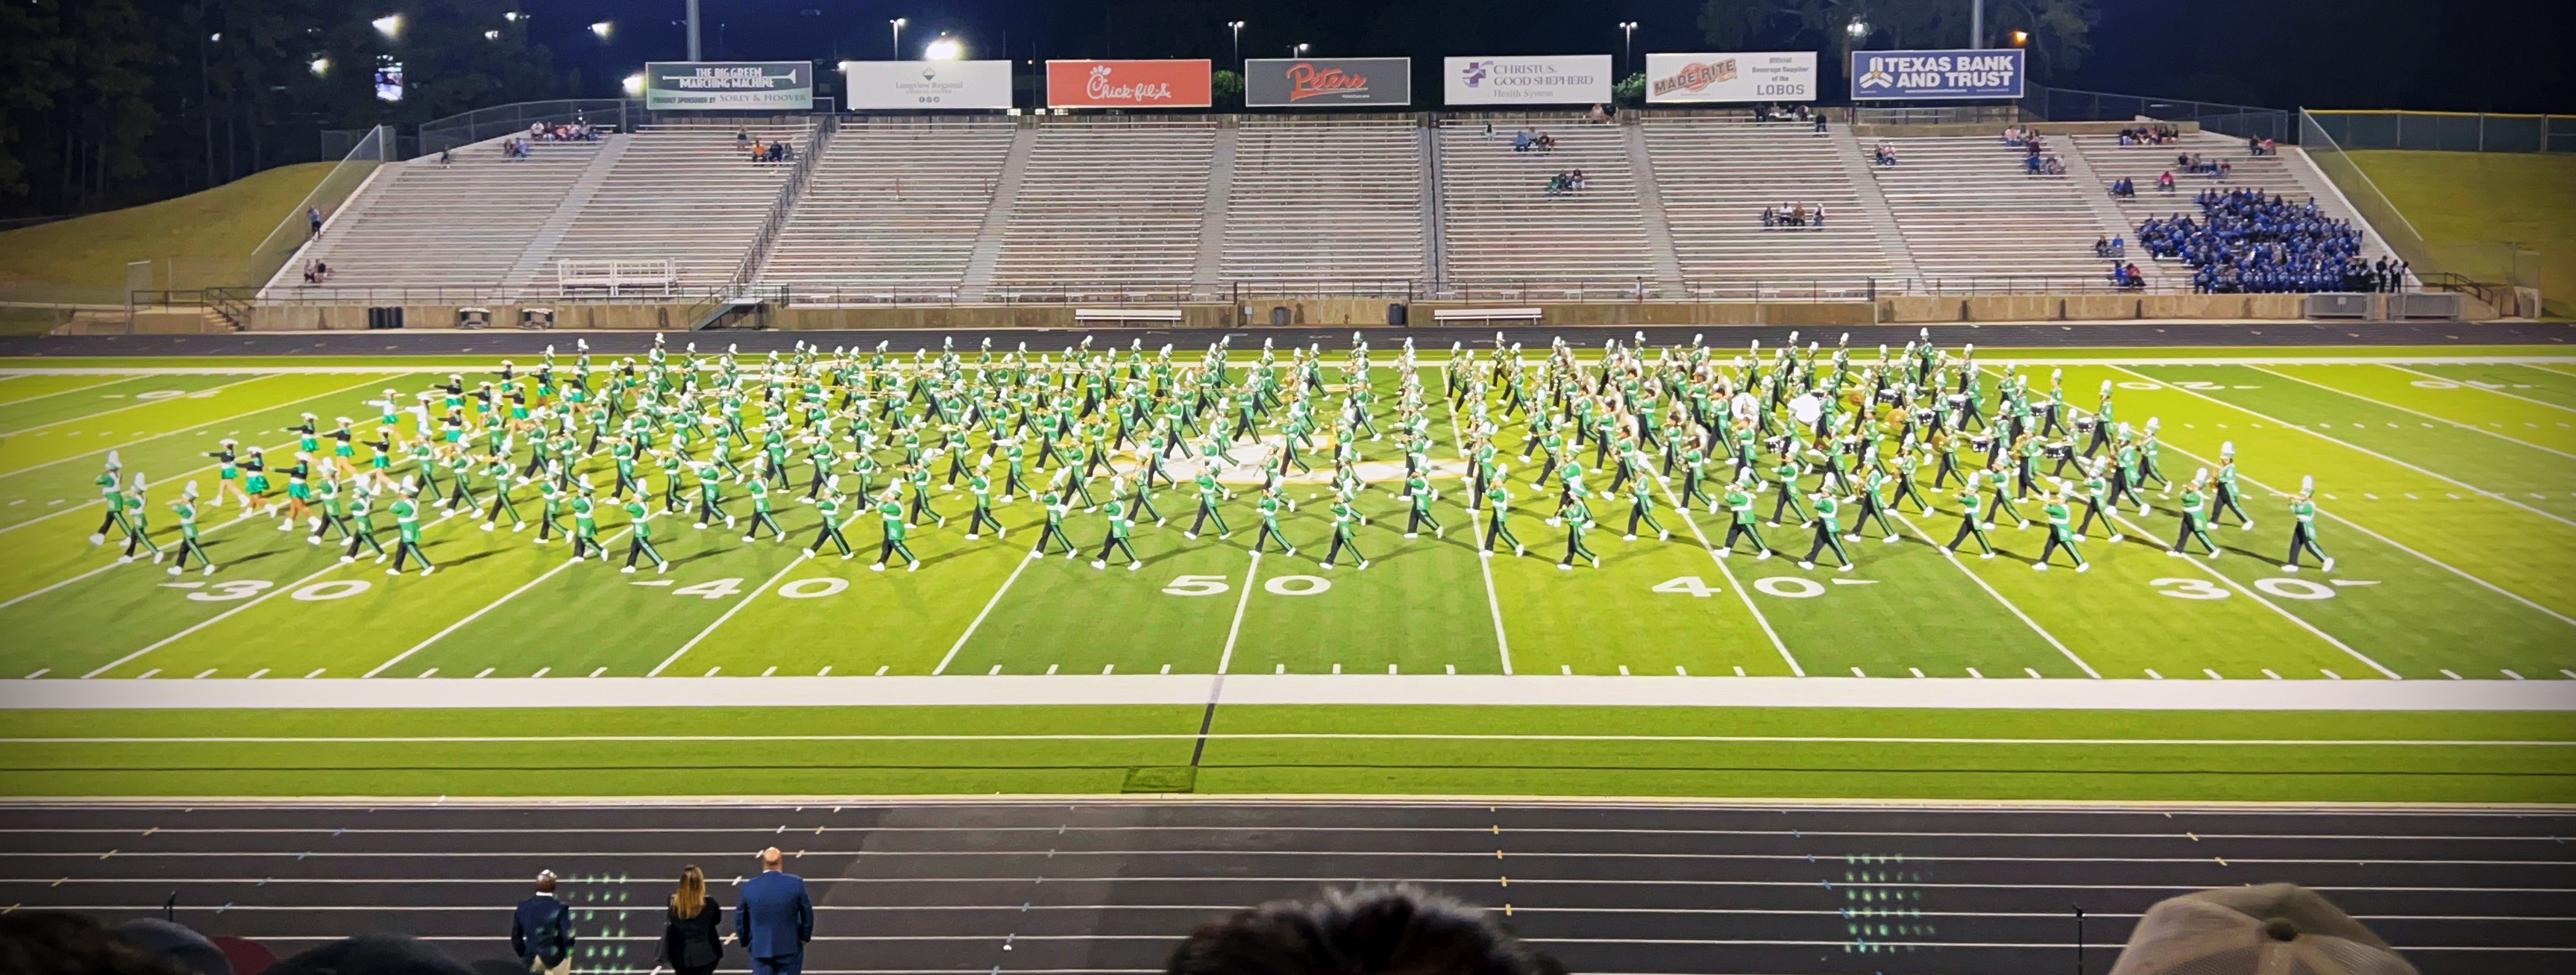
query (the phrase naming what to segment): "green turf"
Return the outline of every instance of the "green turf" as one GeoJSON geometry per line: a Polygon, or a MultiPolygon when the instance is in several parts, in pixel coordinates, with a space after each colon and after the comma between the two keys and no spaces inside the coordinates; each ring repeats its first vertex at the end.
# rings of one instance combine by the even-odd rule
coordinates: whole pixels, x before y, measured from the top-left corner
{"type": "Polygon", "coordinates": [[[305,163],[274,168],[219,187],[164,201],[0,233],[0,292],[17,285],[44,284],[85,288],[123,289],[127,262],[178,259],[185,265],[232,269],[228,280],[163,282],[162,286],[183,287],[244,284],[241,268],[253,250],[332,168],[332,163],[305,163]]]}
{"type": "MultiPolygon", "coordinates": [[[[851,528],[858,559],[798,557],[816,527],[800,462],[778,508],[794,543],[741,543],[738,529],[659,523],[668,576],[564,563],[564,548],[456,516],[426,529],[439,574],[396,577],[226,505],[206,512],[207,541],[223,570],[175,580],[147,565],[119,567],[83,541],[101,517],[91,480],[111,447],[164,498],[182,480],[214,486],[206,452],[220,436],[280,449],[301,412],[375,420],[369,396],[424,387],[446,364],[393,356],[344,363],[376,372],[260,373],[292,359],[191,360],[224,374],[17,376],[0,384],[0,625],[0,676],[28,695],[55,679],[374,678],[415,684],[431,705],[445,680],[520,677],[1262,674],[1923,677],[1959,680],[2280,680],[2286,693],[2332,680],[2576,680],[2576,369],[2567,362],[2424,364],[2459,350],[2261,350],[2226,364],[2159,364],[2226,356],[2222,349],[2071,355],[2059,379],[2079,406],[2110,381],[2124,420],[2161,419],[2165,473],[2182,477],[2234,445],[2256,528],[2222,528],[2223,558],[2168,558],[2172,504],[2120,512],[2123,543],[2089,542],[2092,572],[2032,572],[2042,530],[1999,524],[1995,559],[1939,551],[1960,522],[1949,491],[1853,546],[1855,572],[1798,568],[1809,535],[1794,524],[1763,528],[1789,558],[1712,557],[1722,520],[1658,504],[1671,539],[1622,540],[1627,502],[1601,498],[1597,567],[1557,568],[1566,534],[1549,526],[1515,427],[1502,434],[1528,557],[1477,558],[1478,522],[1444,496],[1445,536],[1399,537],[1405,506],[1378,489],[1361,496],[1369,568],[1317,565],[1329,526],[1310,487],[1284,525],[1300,553],[1252,559],[1249,499],[1228,505],[1234,536],[1183,538],[1195,502],[1167,488],[1158,500],[1170,524],[1139,523],[1140,571],[1091,567],[1101,521],[1078,510],[1068,522],[1082,557],[1024,560],[1040,515],[1025,496],[999,507],[1008,536],[963,539],[963,496],[939,495],[951,525],[916,531],[922,570],[873,572],[874,519],[851,528]],[[2335,573],[2281,571],[2288,526],[2279,493],[2314,475],[2335,573]]],[[[0,793],[521,793],[533,767],[560,763],[610,795],[644,791],[654,769],[721,765],[725,747],[685,734],[777,733],[777,725],[1015,734],[1137,728],[1175,739],[796,745],[772,768],[710,771],[690,787],[715,792],[1112,792],[1185,780],[1201,792],[1424,792],[2034,798],[2567,799],[2566,759],[2533,746],[2262,746],[1804,742],[1314,741],[1226,737],[1262,730],[1582,729],[1585,733],[1861,736],[2149,737],[2422,738],[2576,737],[2558,714],[2347,715],[1422,707],[1403,713],[1227,705],[1195,775],[1185,775],[1200,708],[688,710],[655,718],[604,707],[549,712],[560,731],[531,732],[517,713],[446,711],[67,715],[0,709],[11,727],[285,728],[376,737],[439,724],[479,734],[599,734],[618,726],[670,740],[579,744],[51,744],[18,749],[0,793]]],[[[1434,460],[1455,457],[1458,427],[1434,395],[1434,460]]],[[[2510,347],[2477,353],[2501,360],[2556,351],[2510,347]]]]}
{"type": "Polygon", "coordinates": [[[2425,239],[2441,268],[2482,281],[2510,281],[2508,243],[2538,254],[2522,258],[2524,280],[2536,276],[2551,317],[2567,318],[2576,307],[2576,159],[2566,155],[2376,150],[2347,153],[2425,239]]]}
{"type": "Polygon", "coordinates": [[[0,792],[19,795],[668,795],[675,776],[699,794],[850,794],[1150,791],[1527,795],[1689,795],[2007,799],[2566,802],[2576,798],[2576,727],[2561,715],[2512,713],[2156,712],[1726,708],[1223,706],[1193,774],[1200,709],[1160,707],[601,708],[572,711],[0,711],[0,736],[10,742],[0,792]],[[788,740],[723,740],[726,735],[793,736],[788,740]]]}

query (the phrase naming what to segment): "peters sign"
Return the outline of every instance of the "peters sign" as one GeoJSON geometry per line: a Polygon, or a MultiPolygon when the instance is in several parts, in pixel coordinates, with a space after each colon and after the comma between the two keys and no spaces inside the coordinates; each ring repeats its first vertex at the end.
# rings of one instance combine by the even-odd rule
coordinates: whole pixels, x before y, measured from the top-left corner
{"type": "Polygon", "coordinates": [[[1245,104],[1250,107],[1401,106],[1410,104],[1410,58],[1369,58],[1250,59],[1245,64],[1245,104]]]}

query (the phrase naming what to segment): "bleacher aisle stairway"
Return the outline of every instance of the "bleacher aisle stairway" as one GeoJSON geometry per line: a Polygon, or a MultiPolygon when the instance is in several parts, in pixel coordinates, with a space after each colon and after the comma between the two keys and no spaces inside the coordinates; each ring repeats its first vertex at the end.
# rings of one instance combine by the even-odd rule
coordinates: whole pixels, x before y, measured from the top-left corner
{"type": "Polygon", "coordinates": [[[786,285],[797,303],[878,302],[893,300],[952,300],[962,282],[1013,142],[1013,120],[1001,117],[855,117],[844,121],[815,168],[757,279],[764,285],[786,285]]]}

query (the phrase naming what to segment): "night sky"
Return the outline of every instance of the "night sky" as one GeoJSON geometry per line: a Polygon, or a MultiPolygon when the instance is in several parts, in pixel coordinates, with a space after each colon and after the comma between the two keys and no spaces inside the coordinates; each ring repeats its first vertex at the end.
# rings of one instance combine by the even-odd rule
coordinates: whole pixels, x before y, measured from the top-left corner
{"type": "MultiPolygon", "coordinates": [[[[995,57],[1007,39],[1009,57],[1205,57],[1227,62],[1233,55],[1224,21],[1245,20],[1241,49],[1246,57],[1281,57],[1290,43],[1312,43],[1314,56],[1412,55],[1419,60],[1447,55],[1535,53],[1621,53],[1618,21],[1637,21],[1635,52],[1708,50],[1696,24],[1700,4],[1678,0],[1607,0],[1571,3],[1524,0],[1381,0],[1133,0],[1070,2],[1024,0],[701,0],[709,59],[792,60],[884,59],[892,52],[887,19],[905,17],[904,56],[918,58],[922,44],[946,30],[968,41],[972,57],[995,57]]],[[[2098,0],[2102,15],[2082,67],[2042,81],[2061,87],[2292,108],[2398,108],[2453,111],[2576,112],[2576,89],[2564,69],[2576,60],[2576,0],[2537,3],[2470,0],[2098,0]]],[[[525,0],[536,39],[552,48],[558,65],[580,68],[586,95],[607,96],[645,60],[678,60],[684,55],[683,0],[525,0]],[[617,25],[605,43],[589,33],[588,25],[603,18],[617,25]]],[[[1762,49],[1824,49],[1821,39],[1784,28],[1765,35],[1762,49]]]]}

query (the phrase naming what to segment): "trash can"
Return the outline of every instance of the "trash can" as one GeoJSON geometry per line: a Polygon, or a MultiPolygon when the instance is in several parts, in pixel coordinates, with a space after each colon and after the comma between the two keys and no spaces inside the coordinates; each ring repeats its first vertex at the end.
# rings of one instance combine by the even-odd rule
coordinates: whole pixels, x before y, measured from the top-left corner
{"type": "Polygon", "coordinates": [[[554,327],[555,314],[551,308],[530,307],[521,309],[519,327],[528,330],[544,330],[554,327]]]}
{"type": "Polygon", "coordinates": [[[476,307],[460,307],[457,313],[457,327],[461,329],[482,329],[490,327],[491,314],[488,308],[476,307]]]}
{"type": "Polygon", "coordinates": [[[1408,325],[1409,308],[1405,303],[1389,303],[1387,310],[1387,325],[1400,327],[1408,325]]]}
{"type": "Polygon", "coordinates": [[[398,329],[403,327],[403,308],[398,306],[368,308],[368,329],[398,329]]]}
{"type": "Polygon", "coordinates": [[[1286,306],[1274,306],[1270,314],[1270,322],[1273,326],[1284,327],[1289,326],[1292,322],[1292,313],[1286,306]]]}

